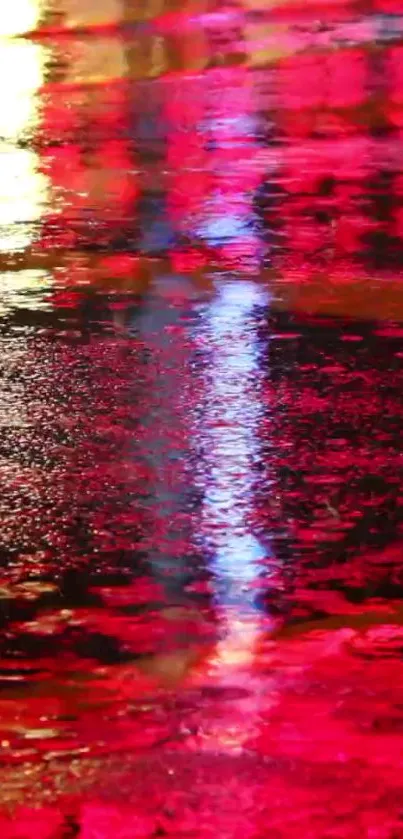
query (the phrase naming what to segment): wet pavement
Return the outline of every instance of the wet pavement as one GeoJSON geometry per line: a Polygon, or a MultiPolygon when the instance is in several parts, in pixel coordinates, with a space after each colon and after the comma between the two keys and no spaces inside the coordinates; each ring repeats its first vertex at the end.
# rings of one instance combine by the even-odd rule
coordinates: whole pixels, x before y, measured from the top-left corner
{"type": "Polygon", "coordinates": [[[398,0],[217,3],[119,0],[16,0],[0,15],[0,479],[0,828],[5,839],[146,839],[167,836],[191,839],[403,839],[403,587],[401,457],[403,298],[403,18],[398,0]]]}

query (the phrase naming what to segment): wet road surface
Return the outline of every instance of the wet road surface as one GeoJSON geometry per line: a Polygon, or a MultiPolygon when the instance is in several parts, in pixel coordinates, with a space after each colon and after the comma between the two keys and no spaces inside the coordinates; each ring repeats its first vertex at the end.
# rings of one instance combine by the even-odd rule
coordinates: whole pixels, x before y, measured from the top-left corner
{"type": "Polygon", "coordinates": [[[403,838],[403,602],[401,417],[403,310],[402,243],[403,17],[395,0],[243,4],[100,2],[16,0],[0,19],[0,345],[0,625],[0,827],[5,839],[148,839],[152,837],[254,839],[358,839],[403,838]]]}

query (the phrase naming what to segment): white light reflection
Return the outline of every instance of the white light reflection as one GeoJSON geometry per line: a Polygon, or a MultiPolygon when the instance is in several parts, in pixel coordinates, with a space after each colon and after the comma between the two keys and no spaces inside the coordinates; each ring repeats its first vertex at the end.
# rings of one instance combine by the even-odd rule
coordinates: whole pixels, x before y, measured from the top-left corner
{"type": "Polygon", "coordinates": [[[206,451],[203,469],[204,498],[202,520],[203,537],[209,552],[213,557],[213,570],[217,583],[221,608],[232,603],[239,603],[241,607],[253,608],[254,586],[262,570],[262,562],[267,550],[254,534],[251,523],[256,472],[254,468],[259,458],[258,428],[262,413],[260,396],[261,374],[259,363],[259,346],[255,319],[256,311],[267,303],[267,292],[253,282],[239,281],[221,285],[215,300],[206,311],[204,325],[210,356],[203,417],[203,445],[206,451]]]}
{"type": "Polygon", "coordinates": [[[39,170],[39,158],[35,151],[19,144],[35,133],[39,126],[39,91],[44,82],[45,62],[45,51],[41,45],[14,38],[12,37],[35,28],[39,20],[43,0],[13,0],[0,14],[0,74],[2,82],[0,86],[0,252],[12,253],[27,248],[35,238],[38,224],[42,216],[47,199],[48,180],[39,170]]]}
{"type": "Polygon", "coordinates": [[[38,101],[36,94],[44,80],[44,67],[45,59],[44,50],[41,45],[22,40],[2,40],[0,44],[0,137],[1,141],[16,142],[28,131],[31,133],[37,127],[39,115],[38,101]]]}
{"type": "Polygon", "coordinates": [[[260,380],[258,339],[253,315],[256,307],[264,305],[267,293],[252,282],[238,281],[220,286],[217,298],[209,308],[205,323],[211,353],[203,428],[207,451],[205,480],[207,485],[203,508],[203,530],[207,543],[215,554],[214,569],[218,577],[226,581],[229,598],[247,583],[255,580],[265,550],[253,534],[249,522],[253,506],[253,489],[256,478],[254,468],[259,456],[257,429],[262,411],[259,395],[260,380]]]}
{"type": "Polygon", "coordinates": [[[0,252],[14,252],[22,250],[30,245],[35,237],[37,224],[42,217],[47,195],[47,181],[45,176],[38,171],[38,159],[36,153],[27,149],[18,148],[7,144],[0,144],[0,252]]]}
{"type": "Polygon", "coordinates": [[[217,210],[214,206],[213,200],[209,201],[209,212],[204,223],[201,224],[199,230],[200,235],[211,245],[216,245],[226,241],[235,239],[238,237],[247,235],[250,231],[250,217],[246,211],[243,218],[224,211],[218,202],[217,210]]]}
{"type": "Polygon", "coordinates": [[[3,0],[0,16],[0,37],[10,37],[24,33],[33,30],[36,26],[39,20],[42,4],[42,0],[3,0]]]}
{"type": "MultiPolygon", "coordinates": [[[[235,670],[243,680],[245,672],[250,688],[253,682],[252,665],[258,640],[268,623],[255,604],[259,581],[268,571],[264,560],[271,548],[261,542],[252,522],[257,475],[255,467],[261,457],[258,433],[263,411],[261,395],[262,381],[258,328],[262,308],[268,304],[268,294],[264,288],[250,281],[238,280],[219,286],[215,300],[206,308],[203,319],[203,342],[209,354],[203,398],[202,423],[200,430],[203,452],[200,480],[203,491],[202,523],[201,528],[203,545],[209,556],[222,631],[222,636],[210,661],[212,677],[223,684],[233,679],[235,670]]],[[[247,717],[251,723],[230,723],[223,718],[211,734],[211,739],[226,749],[239,749],[247,739],[258,715],[259,687],[254,686],[247,701],[247,717]]]]}

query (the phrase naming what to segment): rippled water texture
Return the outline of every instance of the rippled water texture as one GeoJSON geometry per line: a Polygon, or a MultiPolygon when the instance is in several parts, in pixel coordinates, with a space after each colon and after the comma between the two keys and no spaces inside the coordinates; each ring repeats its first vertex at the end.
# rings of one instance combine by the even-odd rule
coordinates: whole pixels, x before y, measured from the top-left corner
{"type": "Polygon", "coordinates": [[[403,590],[401,456],[403,297],[403,15],[399,0],[249,0],[224,3],[201,0],[3,0],[0,16],[0,831],[8,839],[403,839],[403,590]]]}

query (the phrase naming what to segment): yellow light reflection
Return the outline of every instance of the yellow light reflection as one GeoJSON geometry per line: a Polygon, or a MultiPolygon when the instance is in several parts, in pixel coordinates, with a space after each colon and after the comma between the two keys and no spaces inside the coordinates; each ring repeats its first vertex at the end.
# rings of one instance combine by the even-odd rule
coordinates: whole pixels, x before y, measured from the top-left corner
{"type": "Polygon", "coordinates": [[[3,0],[0,15],[0,37],[9,37],[27,32],[34,29],[38,23],[42,4],[42,0],[3,0]]]}
{"type": "Polygon", "coordinates": [[[16,309],[24,308],[32,310],[48,309],[52,307],[48,297],[49,293],[52,287],[52,280],[50,274],[44,270],[30,270],[29,269],[16,272],[5,272],[0,275],[0,317],[16,309]]]}
{"type": "Polygon", "coordinates": [[[93,42],[89,40],[75,43],[71,50],[69,64],[66,74],[66,84],[95,84],[124,78],[127,73],[127,61],[123,43],[112,37],[98,38],[93,42]]]}
{"type": "Polygon", "coordinates": [[[3,143],[0,147],[0,252],[13,252],[22,250],[30,245],[35,235],[36,224],[41,218],[46,200],[47,188],[47,181],[44,175],[38,171],[38,159],[36,154],[32,151],[11,146],[3,143]]]}
{"type": "Polygon", "coordinates": [[[93,26],[117,23],[121,21],[123,17],[124,0],[84,0],[62,0],[59,6],[65,16],[65,25],[68,27],[93,26]]]}

